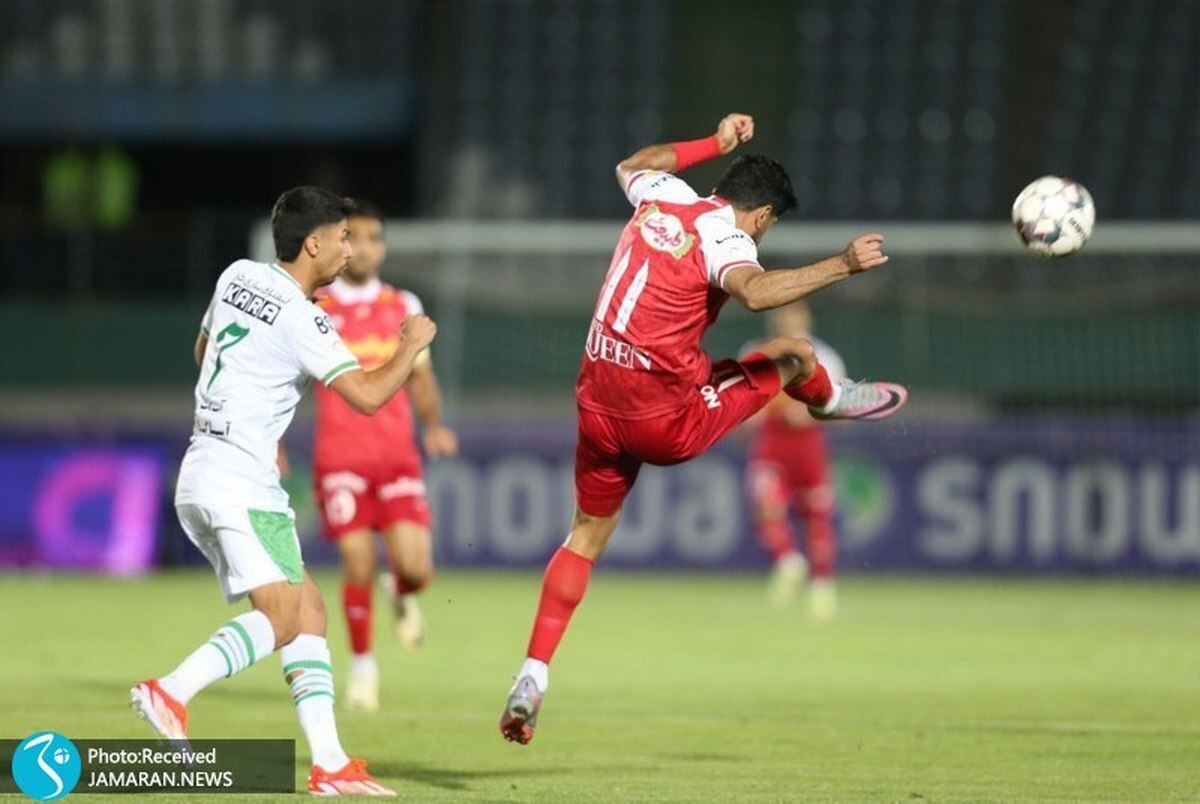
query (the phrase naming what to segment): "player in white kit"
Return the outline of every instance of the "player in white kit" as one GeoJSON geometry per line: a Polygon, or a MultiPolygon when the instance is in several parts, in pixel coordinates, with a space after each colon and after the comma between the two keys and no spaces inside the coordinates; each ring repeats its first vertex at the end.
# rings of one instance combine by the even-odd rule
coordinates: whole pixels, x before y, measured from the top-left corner
{"type": "Polygon", "coordinates": [[[299,187],[281,194],[273,209],[271,221],[278,261],[270,264],[240,259],[223,271],[203,321],[194,354],[201,371],[195,390],[195,422],[191,442],[180,471],[175,503],[184,531],[211,563],[230,604],[249,595],[253,610],[232,619],[167,675],[141,682],[130,691],[133,707],[164,739],[186,740],[188,700],[219,679],[233,676],[280,649],[283,668],[312,756],[309,791],[321,795],[396,795],[367,774],[365,761],[349,758],[341,747],[334,717],[330,654],[325,640],[326,610],[319,591],[303,564],[288,496],[281,486],[276,461],[278,445],[311,378],[328,385],[358,411],[373,414],[404,385],[418,356],[436,335],[436,326],[425,316],[408,316],[403,325],[403,344],[389,362],[366,373],[341,340],[327,315],[310,300],[313,292],[338,278],[351,254],[346,220],[354,204],[319,188],[299,187]]]}

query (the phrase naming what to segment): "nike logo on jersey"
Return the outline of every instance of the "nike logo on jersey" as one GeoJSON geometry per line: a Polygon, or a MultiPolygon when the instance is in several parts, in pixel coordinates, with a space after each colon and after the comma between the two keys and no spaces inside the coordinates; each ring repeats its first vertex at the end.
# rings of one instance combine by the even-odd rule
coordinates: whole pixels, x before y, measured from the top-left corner
{"type": "Polygon", "coordinates": [[[740,231],[715,239],[714,243],[718,245],[723,244],[730,240],[743,239],[750,240],[749,236],[740,231]]]}
{"type": "Polygon", "coordinates": [[[268,324],[274,323],[281,309],[279,305],[235,282],[231,282],[227,285],[222,294],[221,300],[243,312],[256,318],[268,324]]]}

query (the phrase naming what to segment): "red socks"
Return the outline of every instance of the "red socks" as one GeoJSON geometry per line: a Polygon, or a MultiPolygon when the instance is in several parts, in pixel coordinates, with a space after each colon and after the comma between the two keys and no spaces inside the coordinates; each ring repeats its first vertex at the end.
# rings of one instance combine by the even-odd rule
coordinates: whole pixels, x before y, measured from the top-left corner
{"type": "Polygon", "coordinates": [[[816,580],[832,579],[835,571],[836,543],[829,511],[811,512],[805,514],[807,554],[812,578],[816,580]]]}
{"type": "Polygon", "coordinates": [[[822,408],[829,404],[833,396],[833,386],[825,367],[818,363],[812,376],[801,383],[794,382],[782,389],[788,396],[801,402],[811,407],[822,408]]]}
{"type": "Polygon", "coordinates": [[[373,590],[371,584],[359,585],[343,583],[343,602],[353,655],[359,655],[371,652],[373,590]]]}
{"type": "Polygon", "coordinates": [[[791,526],[786,516],[758,522],[758,530],[761,544],[769,555],[773,563],[788,554],[797,552],[791,526]]]}
{"type": "Polygon", "coordinates": [[[563,636],[572,614],[579,602],[583,599],[594,562],[561,546],[553,556],[548,564],[544,575],[541,596],[527,653],[528,657],[548,664],[563,636]]]}

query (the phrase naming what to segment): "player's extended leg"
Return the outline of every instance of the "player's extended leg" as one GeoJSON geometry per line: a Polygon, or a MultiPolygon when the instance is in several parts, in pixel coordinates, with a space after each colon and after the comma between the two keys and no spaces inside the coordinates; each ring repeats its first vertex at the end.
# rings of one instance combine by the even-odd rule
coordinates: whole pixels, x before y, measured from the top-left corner
{"type": "Polygon", "coordinates": [[[299,585],[282,582],[268,584],[250,592],[253,601],[256,594],[265,595],[270,605],[265,609],[256,602],[254,610],[238,616],[216,631],[210,639],[190,654],[170,674],[141,682],[131,690],[131,702],[136,712],[163,738],[173,741],[187,740],[187,704],[200,691],[220,679],[232,677],[272,654],[277,646],[293,639],[299,631],[299,585]]]}
{"type": "Polygon", "coordinates": [[[807,340],[780,336],[766,343],[757,351],[773,361],[780,373],[783,393],[808,405],[814,417],[822,419],[879,419],[891,416],[903,406],[907,399],[907,391],[903,386],[884,382],[858,382],[846,379],[834,384],[823,366],[818,362],[814,348],[807,340]]]}
{"type": "Polygon", "coordinates": [[[367,773],[365,761],[350,759],[341,746],[334,713],[334,689],[331,660],[326,638],[327,612],[319,590],[309,573],[305,570],[303,582],[298,588],[298,635],[281,649],[284,678],[289,687],[302,729],[309,744],[312,758],[309,786],[311,793],[322,795],[349,795],[394,796],[396,792],[379,784],[367,773]]]}
{"type": "Polygon", "coordinates": [[[760,543],[772,561],[772,572],[768,587],[768,595],[772,603],[780,607],[787,606],[795,600],[805,580],[807,566],[796,545],[790,518],[789,498],[782,467],[768,461],[756,460],[751,462],[748,471],[748,484],[753,516],[760,543]]]}
{"type": "Polygon", "coordinates": [[[434,572],[431,530],[425,523],[412,521],[396,521],[383,530],[390,567],[388,590],[391,596],[395,617],[394,625],[396,637],[402,646],[409,650],[415,650],[422,645],[425,637],[425,625],[417,600],[417,595],[431,582],[434,572]]]}
{"type": "Polygon", "coordinates": [[[539,603],[525,661],[511,690],[500,724],[501,731],[506,739],[526,745],[533,736],[542,699],[548,687],[549,664],[564,634],[574,611],[585,595],[592,567],[607,546],[619,519],[619,510],[608,516],[592,516],[577,508],[572,528],[565,544],[556,551],[545,571],[539,603]]]}
{"type": "Polygon", "coordinates": [[[279,646],[292,639],[299,630],[299,587],[302,561],[290,514],[279,512],[247,511],[239,508],[219,509],[184,503],[176,507],[179,520],[189,538],[212,564],[227,600],[234,603],[249,592],[255,609],[232,619],[165,676],[140,682],[131,689],[131,703],[135,711],[161,736],[169,740],[186,740],[188,702],[201,690],[220,679],[233,676],[270,655],[279,646]],[[270,540],[275,551],[268,554],[263,546],[270,540]]]}
{"type": "Polygon", "coordinates": [[[376,569],[376,558],[374,535],[370,529],[360,528],[341,535],[336,539],[343,570],[342,598],[352,654],[346,691],[346,708],[364,711],[376,711],[379,705],[379,673],[372,649],[373,581],[376,569]]]}

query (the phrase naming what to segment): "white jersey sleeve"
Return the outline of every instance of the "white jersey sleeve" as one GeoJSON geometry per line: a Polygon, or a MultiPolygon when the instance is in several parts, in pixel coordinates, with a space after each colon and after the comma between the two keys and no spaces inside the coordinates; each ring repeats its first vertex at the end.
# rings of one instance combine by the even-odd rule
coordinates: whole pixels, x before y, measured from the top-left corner
{"type": "Polygon", "coordinates": [[[413,292],[406,290],[400,290],[399,293],[405,305],[406,315],[423,315],[425,311],[422,303],[419,297],[413,292]]]}
{"type": "Polygon", "coordinates": [[[644,170],[633,173],[624,189],[628,200],[635,208],[645,201],[661,200],[670,203],[687,204],[696,202],[700,198],[687,183],[672,174],[660,171],[644,170]]]}
{"type": "MultiPolygon", "coordinates": [[[[417,295],[407,290],[400,290],[399,293],[405,305],[406,315],[424,315],[424,309],[423,304],[417,295]]],[[[419,353],[414,361],[414,366],[421,366],[427,364],[431,358],[430,347],[427,347],[419,353]]]]}
{"type": "Polygon", "coordinates": [[[746,266],[762,271],[758,259],[757,246],[753,238],[734,225],[732,208],[726,206],[696,218],[695,226],[700,237],[708,281],[712,286],[723,289],[723,283],[729,271],[735,267],[746,266]]]}
{"type": "Polygon", "coordinates": [[[305,300],[299,304],[289,305],[288,314],[285,318],[288,338],[296,363],[303,372],[327,385],[343,373],[360,368],[358,361],[342,340],[328,315],[311,302],[305,300]]]}

